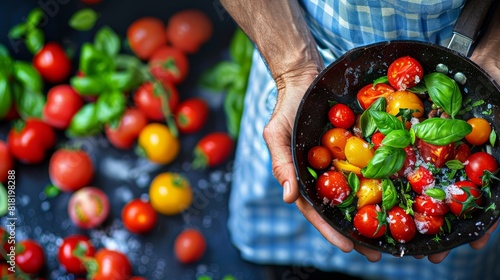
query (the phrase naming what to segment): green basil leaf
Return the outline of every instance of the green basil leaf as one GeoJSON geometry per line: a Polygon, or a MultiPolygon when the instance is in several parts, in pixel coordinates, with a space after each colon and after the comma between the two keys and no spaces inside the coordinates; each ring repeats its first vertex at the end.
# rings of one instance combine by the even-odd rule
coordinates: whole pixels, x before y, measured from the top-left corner
{"type": "Polygon", "coordinates": [[[1,74],[0,75],[0,119],[4,119],[3,118],[9,111],[12,105],[12,95],[11,90],[8,79],[7,77],[1,74]]]}
{"type": "Polygon", "coordinates": [[[460,140],[472,131],[472,126],[463,120],[456,119],[434,118],[424,120],[423,122],[414,125],[413,128],[415,131],[415,135],[423,141],[435,145],[446,145],[460,140]]]}
{"type": "Polygon", "coordinates": [[[74,14],[71,17],[69,21],[69,27],[70,25],[73,29],[81,31],[85,31],[89,30],[94,26],[96,21],[98,17],[96,12],[92,9],[88,8],[86,8],[78,11],[74,14]]]}
{"type": "Polygon", "coordinates": [[[424,80],[429,96],[434,103],[440,107],[453,118],[460,110],[462,106],[462,96],[459,88],[456,82],[451,78],[444,74],[438,72],[434,72],[424,76],[424,80]]]}
{"type": "Polygon", "coordinates": [[[23,89],[19,89],[14,93],[16,108],[22,118],[24,119],[32,117],[38,118],[42,118],[42,112],[44,105],[46,101],[45,95],[44,95],[39,91],[35,91],[32,89],[26,87],[23,89]]]}
{"type": "Polygon", "coordinates": [[[97,117],[97,108],[96,103],[87,103],[74,115],[69,126],[66,131],[68,137],[90,136],[101,132],[101,124],[97,117]]]}
{"type": "Polygon", "coordinates": [[[81,48],[80,65],[80,70],[87,76],[101,75],[107,73],[112,73],[115,69],[115,65],[113,60],[111,56],[102,51],[97,49],[96,47],[89,43],[84,43],[81,48]]]}
{"type": "Polygon", "coordinates": [[[405,129],[404,124],[397,118],[385,112],[373,110],[369,112],[375,123],[378,129],[382,134],[386,135],[392,131],[395,130],[401,130],[405,129]]]}
{"type": "Polygon", "coordinates": [[[228,91],[224,100],[224,109],[226,116],[226,123],[229,134],[233,137],[237,137],[239,133],[240,127],[240,123],[243,111],[244,98],[244,94],[238,92],[232,91],[228,91]]]}
{"type": "Polygon", "coordinates": [[[435,188],[429,188],[425,190],[425,194],[435,199],[440,200],[444,200],[446,197],[446,193],[443,189],[433,187],[435,188]]]}
{"type": "Polygon", "coordinates": [[[357,193],[359,191],[360,185],[361,184],[360,181],[359,177],[353,172],[350,172],[348,176],[348,183],[351,189],[353,194],[357,193]]]}
{"type": "Polygon", "coordinates": [[[34,9],[30,11],[30,12],[27,16],[26,23],[28,26],[28,28],[34,28],[39,25],[44,17],[44,13],[42,9],[40,8],[34,8],[34,9]]]}
{"type": "Polygon", "coordinates": [[[106,80],[108,85],[111,89],[115,89],[121,91],[128,91],[140,85],[141,81],[137,78],[140,76],[136,73],[132,71],[121,71],[119,72],[114,72],[108,75],[106,80]]]}
{"type": "Polygon", "coordinates": [[[423,93],[427,92],[427,88],[425,84],[426,83],[418,83],[418,84],[410,88],[408,88],[405,90],[415,93],[423,93]]]}
{"type": "Polygon", "coordinates": [[[388,83],[388,78],[387,76],[384,76],[380,77],[373,81],[373,85],[372,86],[374,87],[378,84],[388,83]]]}
{"type": "Polygon", "coordinates": [[[492,147],[495,147],[497,136],[496,130],[492,129],[490,134],[489,137],[489,141],[492,147]]]}
{"type": "Polygon", "coordinates": [[[84,95],[98,95],[102,93],[106,89],[106,85],[103,78],[98,76],[85,76],[81,77],[75,76],[70,79],[70,84],[79,94],[84,95]]]}
{"type": "Polygon", "coordinates": [[[123,93],[119,91],[113,90],[115,91],[106,92],[100,95],[96,103],[97,117],[100,122],[105,123],[111,122],[115,119],[120,117],[123,113],[125,109],[126,105],[126,99],[123,93]]]}
{"type": "Polygon", "coordinates": [[[12,57],[11,57],[7,48],[2,44],[0,44],[0,74],[5,76],[6,77],[10,77],[12,73],[13,61],[12,57]]]}
{"type": "Polygon", "coordinates": [[[398,194],[396,189],[391,179],[382,179],[382,206],[386,211],[392,209],[398,202],[398,194]]]}
{"type": "Polygon", "coordinates": [[[233,83],[239,78],[238,74],[241,68],[239,64],[231,61],[224,61],[217,64],[204,73],[201,77],[200,82],[201,86],[209,89],[215,92],[221,92],[225,90],[233,83]]]}
{"type": "Polygon", "coordinates": [[[239,28],[237,28],[230,43],[230,49],[229,51],[231,59],[237,63],[245,69],[250,68],[251,61],[248,61],[251,59],[254,47],[253,43],[251,41],[245,33],[239,28]]]}
{"type": "Polygon", "coordinates": [[[16,25],[15,25],[10,29],[8,33],[8,37],[12,39],[19,39],[23,37],[25,35],[27,28],[25,23],[21,23],[16,25]]]}
{"type": "Polygon", "coordinates": [[[8,208],[9,210],[8,203],[8,196],[7,191],[5,186],[0,182],[0,217],[2,217],[8,213],[8,208]]]}
{"type": "Polygon", "coordinates": [[[29,51],[33,54],[35,54],[39,52],[43,47],[45,42],[45,37],[44,33],[41,29],[37,28],[34,28],[29,31],[26,35],[25,43],[28,50],[29,51]]]}
{"type": "Polygon", "coordinates": [[[402,168],[406,155],[404,149],[388,147],[389,146],[380,146],[375,152],[374,157],[370,161],[366,167],[361,170],[363,176],[367,178],[386,178],[400,170],[402,168]]]}
{"type": "Polygon", "coordinates": [[[387,103],[387,101],[385,97],[380,97],[382,98],[379,98],[368,107],[362,114],[360,118],[361,131],[363,136],[365,137],[369,137],[370,136],[375,132],[377,128],[377,124],[376,124],[374,119],[370,113],[372,111],[381,111],[385,112],[387,103]]]}
{"type": "Polygon", "coordinates": [[[381,143],[382,145],[389,146],[395,148],[404,148],[411,144],[411,137],[409,131],[408,131],[404,129],[402,130],[394,130],[387,134],[384,138],[381,143]]]}
{"type": "Polygon", "coordinates": [[[454,159],[456,160],[450,160],[445,163],[448,168],[452,170],[459,170],[464,168],[465,167],[463,163],[461,161],[454,159]]]}
{"type": "Polygon", "coordinates": [[[37,92],[41,92],[43,89],[43,82],[41,77],[37,70],[33,67],[31,63],[23,61],[15,61],[13,67],[13,73],[16,80],[19,81],[22,86],[33,91],[37,92]]]}
{"type": "Polygon", "coordinates": [[[94,40],[94,44],[97,49],[103,52],[112,57],[115,57],[119,53],[121,46],[120,39],[118,35],[108,26],[103,26],[96,34],[94,40]]]}

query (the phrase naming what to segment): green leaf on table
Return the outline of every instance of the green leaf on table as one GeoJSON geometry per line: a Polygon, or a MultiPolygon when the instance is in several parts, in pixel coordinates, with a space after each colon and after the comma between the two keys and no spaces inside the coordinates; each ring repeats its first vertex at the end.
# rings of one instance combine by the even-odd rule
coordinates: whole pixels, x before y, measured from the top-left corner
{"type": "Polygon", "coordinates": [[[80,70],[87,76],[101,75],[106,73],[110,73],[115,70],[115,64],[113,58],[108,54],[89,43],[84,43],[81,48],[80,61],[80,70]]]}
{"type": "Polygon", "coordinates": [[[0,119],[2,119],[9,111],[11,107],[12,103],[12,96],[11,87],[10,87],[8,78],[4,75],[0,73],[0,119]]]}
{"type": "Polygon", "coordinates": [[[40,24],[44,17],[44,13],[42,9],[38,7],[30,11],[30,12],[27,16],[26,20],[26,24],[28,29],[34,28],[40,24]]]}
{"type": "Polygon", "coordinates": [[[19,39],[23,37],[26,32],[26,24],[22,23],[15,25],[10,29],[8,33],[8,37],[12,39],[19,39]]]}
{"type": "Polygon", "coordinates": [[[27,50],[29,51],[33,54],[35,54],[39,52],[43,47],[45,43],[45,35],[43,31],[39,28],[35,28],[30,30],[26,34],[25,42],[27,50]]]}
{"type": "Polygon", "coordinates": [[[97,20],[98,16],[97,14],[94,10],[89,8],[85,8],[78,11],[72,15],[69,21],[69,26],[76,30],[82,31],[86,31],[91,29],[95,24],[97,20]]]}
{"type": "Polygon", "coordinates": [[[97,108],[96,103],[87,103],[74,115],[68,128],[66,132],[69,137],[88,136],[95,135],[101,131],[101,124],[97,116],[97,108]]]}
{"type": "Polygon", "coordinates": [[[24,61],[15,61],[13,65],[13,74],[15,79],[25,88],[29,89],[33,91],[41,92],[43,89],[43,81],[38,71],[33,67],[31,63],[24,61]]]}
{"type": "Polygon", "coordinates": [[[103,77],[99,76],[85,76],[81,77],[75,76],[70,79],[70,83],[73,88],[81,95],[98,95],[102,93],[107,87],[103,77]]]}
{"type": "Polygon", "coordinates": [[[252,54],[254,49],[254,45],[245,33],[239,28],[237,28],[230,43],[230,55],[233,61],[237,63],[246,71],[250,70],[251,60],[252,54]]]}
{"type": "Polygon", "coordinates": [[[113,91],[103,93],[99,97],[96,103],[97,119],[102,123],[107,123],[121,117],[126,107],[126,99],[123,93],[114,89],[113,91]]]}
{"type": "Polygon", "coordinates": [[[244,94],[234,91],[228,91],[224,100],[224,108],[226,116],[227,124],[227,128],[230,135],[234,137],[238,135],[240,128],[240,121],[242,116],[244,100],[244,94]]]}
{"type": "Polygon", "coordinates": [[[200,82],[202,86],[207,88],[215,92],[220,92],[226,90],[231,84],[235,82],[235,76],[237,76],[241,68],[239,64],[232,61],[224,61],[217,64],[213,67],[207,71],[202,74],[200,82]]]}
{"type": "Polygon", "coordinates": [[[42,112],[44,105],[46,101],[46,97],[39,91],[35,91],[26,87],[22,89],[18,87],[13,87],[17,90],[14,91],[14,97],[17,111],[19,112],[20,116],[24,119],[31,117],[42,118],[42,112]]]}
{"type": "Polygon", "coordinates": [[[110,27],[106,26],[100,28],[96,34],[94,40],[94,44],[97,50],[101,51],[113,57],[119,54],[121,46],[120,38],[110,27]]]}

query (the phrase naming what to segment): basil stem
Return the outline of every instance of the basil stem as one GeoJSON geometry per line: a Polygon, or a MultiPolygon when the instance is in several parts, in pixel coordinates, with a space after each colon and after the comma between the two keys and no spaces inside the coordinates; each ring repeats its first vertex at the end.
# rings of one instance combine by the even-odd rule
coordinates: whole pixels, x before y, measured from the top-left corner
{"type": "Polygon", "coordinates": [[[373,157],[368,164],[368,165],[361,170],[362,175],[367,178],[386,178],[400,170],[402,168],[406,155],[404,149],[399,148],[395,148],[387,146],[380,146],[375,152],[373,157]]]}
{"type": "Polygon", "coordinates": [[[372,135],[376,130],[377,126],[371,114],[370,115],[370,111],[385,111],[386,109],[387,101],[385,97],[380,97],[382,98],[379,98],[368,107],[362,114],[360,118],[361,131],[363,136],[364,137],[368,137],[372,135]]]}
{"type": "Polygon", "coordinates": [[[413,126],[413,128],[415,131],[415,135],[423,141],[431,144],[441,146],[449,144],[460,140],[472,131],[472,126],[463,120],[455,119],[431,118],[424,121],[413,126]]]}
{"type": "Polygon", "coordinates": [[[434,72],[424,76],[424,81],[426,85],[429,96],[434,103],[440,107],[453,118],[460,110],[462,106],[462,96],[459,88],[456,82],[451,78],[444,74],[438,72],[434,72]]]}

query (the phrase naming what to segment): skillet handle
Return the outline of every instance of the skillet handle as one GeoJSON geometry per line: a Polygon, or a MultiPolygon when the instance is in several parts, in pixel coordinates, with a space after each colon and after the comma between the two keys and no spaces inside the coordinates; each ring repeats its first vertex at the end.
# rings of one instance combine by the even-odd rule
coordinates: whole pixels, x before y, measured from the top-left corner
{"type": "Polygon", "coordinates": [[[455,24],[453,31],[455,33],[457,33],[468,38],[473,42],[474,42],[482,26],[491,6],[495,0],[467,0],[465,5],[460,15],[455,24]]]}

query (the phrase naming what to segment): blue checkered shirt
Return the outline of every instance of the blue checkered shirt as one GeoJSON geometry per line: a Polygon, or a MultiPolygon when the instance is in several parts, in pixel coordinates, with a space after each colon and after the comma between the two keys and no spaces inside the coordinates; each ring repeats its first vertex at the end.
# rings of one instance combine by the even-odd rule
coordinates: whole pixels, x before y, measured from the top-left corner
{"type": "MultiPolygon", "coordinates": [[[[425,259],[419,260],[412,257],[397,258],[385,254],[380,262],[372,263],[356,252],[344,253],[325,240],[321,235],[303,216],[293,204],[289,205],[282,201],[282,188],[272,175],[270,156],[262,136],[263,129],[270,117],[276,101],[276,87],[259,53],[255,51],[236,154],[230,200],[230,214],[228,224],[232,240],[244,259],[257,263],[310,266],[327,271],[335,271],[371,279],[500,279],[500,240],[498,233],[494,233],[488,245],[478,252],[466,245],[455,248],[441,264],[435,265],[425,259]]],[[[308,0],[302,0],[301,4],[313,34],[319,43],[326,48],[321,50],[327,64],[351,48],[376,42],[397,39],[408,39],[426,41],[444,45],[449,41],[454,23],[465,1],[461,0],[308,0]]],[[[302,275],[287,275],[288,279],[302,279],[302,275]]]]}

